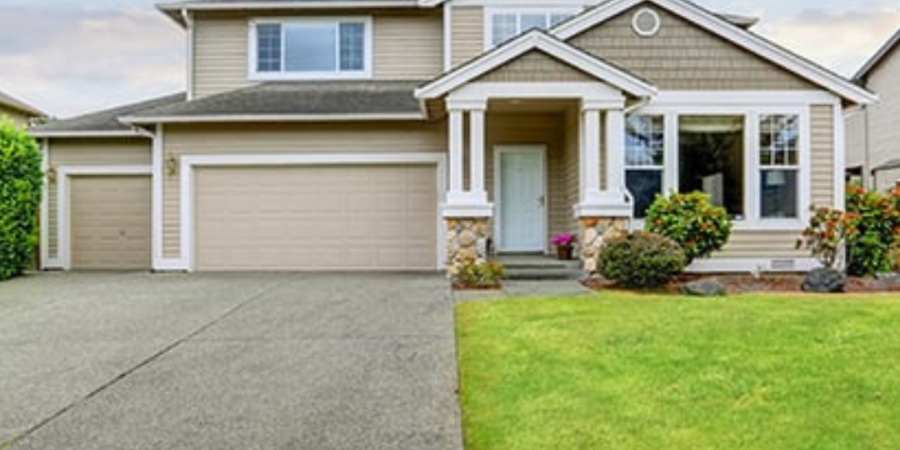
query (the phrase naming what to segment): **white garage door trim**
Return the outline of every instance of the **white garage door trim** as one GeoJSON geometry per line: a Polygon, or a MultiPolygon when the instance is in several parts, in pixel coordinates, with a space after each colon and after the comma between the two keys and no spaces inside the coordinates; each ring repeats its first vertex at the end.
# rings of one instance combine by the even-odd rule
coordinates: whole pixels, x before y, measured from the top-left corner
{"type": "MultiPolygon", "coordinates": [[[[181,266],[182,270],[195,271],[196,244],[194,237],[194,226],[195,222],[194,211],[194,170],[199,167],[270,166],[356,165],[427,164],[436,165],[438,200],[442,204],[446,189],[446,178],[445,174],[446,154],[434,152],[430,153],[329,154],[301,154],[266,155],[252,154],[220,155],[187,155],[181,157],[180,168],[180,202],[181,266]]],[[[440,270],[444,265],[444,253],[445,243],[442,237],[443,222],[439,214],[435,216],[438,248],[436,266],[440,270]]]]}
{"type": "MultiPolygon", "coordinates": [[[[95,176],[152,175],[152,166],[62,166],[56,168],[57,184],[57,262],[62,270],[67,270],[71,269],[71,206],[71,176],[95,176]]],[[[46,242],[41,245],[46,246],[50,244],[46,242]]]]}

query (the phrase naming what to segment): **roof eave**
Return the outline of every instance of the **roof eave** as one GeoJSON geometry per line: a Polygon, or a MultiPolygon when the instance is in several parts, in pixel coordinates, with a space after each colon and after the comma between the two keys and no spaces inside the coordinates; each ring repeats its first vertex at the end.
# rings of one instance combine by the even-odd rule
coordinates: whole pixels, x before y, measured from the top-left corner
{"type": "Polygon", "coordinates": [[[38,138],[103,138],[126,137],[145,137],[145,134],[139,132],[134,130],[88,130],[66,131],[62,130],[52,131],[28,130],[28,134],[33,137],[38,138]]]}
{"type": "Polygon", "coordinates": [[[122,123],[133,125],[164,124],[213,123],[233,123],[237,122],[250,123],[281,122],[348,122],[371,121],[407,121],[426,120],[427,116],[420,112],[412,113],[353,114],[236,114],[165,116],[126,116],[119,119],[122,123]]]}
{"type": "Polygon", "coordinates": [[[899,30],[880,47],[872,57],[867,60],[857,73],[853,76],[853,80],[859,84],[863,84],[874,69],[880,65],[884,58],[891,54],[900,42],[900,30],[899,30]]]}

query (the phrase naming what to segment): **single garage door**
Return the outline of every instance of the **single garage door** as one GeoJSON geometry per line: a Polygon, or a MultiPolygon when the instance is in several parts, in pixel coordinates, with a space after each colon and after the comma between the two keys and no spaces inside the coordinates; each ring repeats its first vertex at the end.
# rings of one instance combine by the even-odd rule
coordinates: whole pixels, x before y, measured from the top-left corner
{"type": "Polygon", "coordinates": [[[71,263],[73,269],[98,270],[116,269],[121,270],[150,269],[151,265],[151,180],[149,176],[79,176],[71,178],[70,206],[71,230],[71,263]]]}
{"type": "Polygon", "coordinates": [[[432,270],[437,267],[437,190],[436,169],[434,165],[381,165],[351,166],[333,166],[202,168],[196,170],[195,231],[195,269],[203,271],[260,270],[432,270]]]}

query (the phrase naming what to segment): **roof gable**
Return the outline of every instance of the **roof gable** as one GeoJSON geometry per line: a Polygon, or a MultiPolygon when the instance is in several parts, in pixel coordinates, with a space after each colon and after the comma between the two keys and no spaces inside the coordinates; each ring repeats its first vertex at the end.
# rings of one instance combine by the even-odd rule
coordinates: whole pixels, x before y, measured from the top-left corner
{"type": "Polygon", "coordinates": [[[869,104],[877,101],[877,96],[840,76],[755,34],[735,25],[705,9],[685,0],[609,0],[559,25],[549,32],[555,36],[566,41],[640,4],[652,3],[739,47],[846,99],[859,104],[869,104]]]}
{"type": "Polygon", "coordinates": [[[854,80],[859,83],[865,83],[870,74],[878,68],[884,60],[892,56],[900,43],[900,29],[864,64],[854,77],[854,80]]]}
{"type": "Polygon", "coordinates": [[[648,97],[657,94],[657,89],[648,82],[613,65],[557,39],[540,30],[532,30],[476,58],[441,76],[416,90],[416,97],[422,99],[438,98],[464,85],[502,68],[518,59],[537,52],[562,64],[584,73],[596,80],[613,86],[629,94],[639,97],[648,97]]]}
{"type": "Polygon", "coordinates": [[[0,91],[0,104],[23,113],[37,117],[45,116],[46,114],[38,109],[22,101],[0,91]]]}

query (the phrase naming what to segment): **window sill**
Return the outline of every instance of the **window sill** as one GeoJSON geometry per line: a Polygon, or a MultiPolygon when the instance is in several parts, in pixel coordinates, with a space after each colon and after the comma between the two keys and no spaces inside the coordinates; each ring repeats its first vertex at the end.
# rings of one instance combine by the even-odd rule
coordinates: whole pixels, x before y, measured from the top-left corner
{"type": "MultiPolygon", "coordinates": [[[[746,220],[734,221],[734,231],[769,231],[802,232],[806,227],[806,223],[800,219],[759,219],[761,220],[750,221],[746,220]]],[[[646,219],[633,219],[631,227],[632,231],[641,231],[645,229],[646,219]]]]}
{"type": "Polygon", "coordinates": [[[372,79],[372,74],[368,72],[336,73],[330,72],[289,73],[265,73],[251,72],[248,78],[251,81],[304,81],[327,80],[365,80],[372,79]]]}

